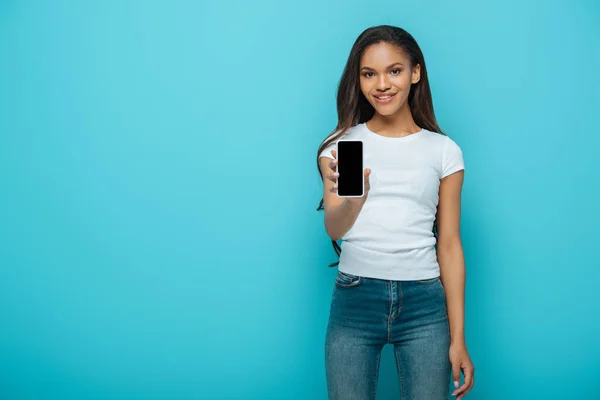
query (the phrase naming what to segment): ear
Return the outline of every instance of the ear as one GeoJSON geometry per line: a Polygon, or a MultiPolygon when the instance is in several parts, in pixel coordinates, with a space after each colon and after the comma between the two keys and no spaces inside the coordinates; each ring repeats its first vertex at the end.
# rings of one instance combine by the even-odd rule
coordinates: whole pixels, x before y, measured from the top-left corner
{"type": "Polygon", "coordinates": [[[412,70],[411,82],[412,84],[416,84],[420,79],[420,73],[421,67],[420,69],[420,64],[416,64],[414,68],[412,70]]]}

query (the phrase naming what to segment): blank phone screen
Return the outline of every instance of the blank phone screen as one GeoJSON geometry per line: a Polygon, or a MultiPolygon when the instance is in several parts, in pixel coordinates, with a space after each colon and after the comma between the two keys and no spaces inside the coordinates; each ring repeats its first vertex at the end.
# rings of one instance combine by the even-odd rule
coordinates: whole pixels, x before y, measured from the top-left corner
{"type": "Polygon", "coordinates": [[[337,156],[338,160],[337,171],[339,173],[338,182],[338,196],[363,196],[363,141],[339,141],[337,144],[337,156]]]}

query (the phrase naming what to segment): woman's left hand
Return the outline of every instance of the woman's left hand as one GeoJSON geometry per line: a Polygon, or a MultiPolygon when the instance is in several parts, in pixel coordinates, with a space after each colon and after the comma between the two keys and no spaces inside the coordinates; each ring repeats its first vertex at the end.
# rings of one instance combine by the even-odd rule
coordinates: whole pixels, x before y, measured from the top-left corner
{"type": "Polygon", "coordinates": [[[463,370],[464,380],[463,385],[457,388],[452,394],[453,396],[457,396],[457,400],[461,399],[470,391],[474,384],[474,367],[469,355],[465,343],[453,343],[450,345],[449,356],[452,367],[454,385],[457,387],[460,382],[460,371],[463,370]]]}

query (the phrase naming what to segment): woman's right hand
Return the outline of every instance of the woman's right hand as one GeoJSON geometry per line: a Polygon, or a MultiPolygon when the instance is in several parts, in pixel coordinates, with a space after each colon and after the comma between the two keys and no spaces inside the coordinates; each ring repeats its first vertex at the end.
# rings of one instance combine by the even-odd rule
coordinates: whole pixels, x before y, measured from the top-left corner
{"type": "MultiPolygon", "coordinates": [[[[370,184],[369,177],[372,171],[368,168],[365,168],[363,172],[364,182],[364,192],[363,196],[359,197],[349,197],[344,199],[349,202],[358,204],[362,206],[366,200],[370,189],[370,184]]],[[[338,187],[336,182],[339,175],[337,171],[337,158],[336,151],[332,149],[333,158],[329,164],[330,169],[335,172],[327,175],[327,178],[334,183],[333,187],[329,190],[333,193],[337,193],[338,187]]]]}

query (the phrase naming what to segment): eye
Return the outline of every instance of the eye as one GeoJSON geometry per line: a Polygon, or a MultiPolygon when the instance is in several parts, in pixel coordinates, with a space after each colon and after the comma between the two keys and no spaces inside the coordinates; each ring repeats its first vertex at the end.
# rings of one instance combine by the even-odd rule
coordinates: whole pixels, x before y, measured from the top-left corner
{"type": "Polygon", "coordinates": [[[392,73],[395,71],[397,71],[397,73],[392,75],[397,75],[401,73],[403,71],[400,69],[394,69],[393,71],[392,69],[392,73]]]}
{"type": "Polygon", "coordinates": [[[373,74],[374,73],[367,71],[369,72],[367,72],[362,75],[368,78],[370,77],[369,74],[373,74]]]}

